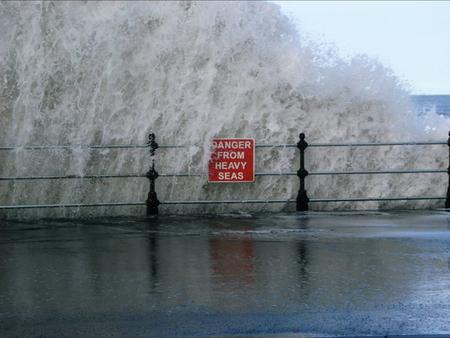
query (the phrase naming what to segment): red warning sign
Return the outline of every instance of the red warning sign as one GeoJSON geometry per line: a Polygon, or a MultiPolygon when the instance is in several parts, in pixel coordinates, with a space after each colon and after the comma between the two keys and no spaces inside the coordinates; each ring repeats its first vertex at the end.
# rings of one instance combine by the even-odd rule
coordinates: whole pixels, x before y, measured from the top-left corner
{"type": "Polygon", "coordinates": [[[220,183],[231,182],[254,182],[255,178],[255,163],[254,159],[255,149],[255,143],[254,139],[240,138],[238,139],[224,138],[213,139],[211,158],[209,162],[208,175],[208,182],[220,183]]]}

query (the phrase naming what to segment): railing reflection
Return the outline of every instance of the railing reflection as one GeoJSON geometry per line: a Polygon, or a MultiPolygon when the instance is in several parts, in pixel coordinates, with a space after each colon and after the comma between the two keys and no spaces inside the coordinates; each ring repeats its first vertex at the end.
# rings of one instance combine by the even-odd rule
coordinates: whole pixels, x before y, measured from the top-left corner
{"type": "MultiPolygon", "coordinates": [[[[366,236],[347,238],[343,229],[339,238],[331,237],[333,233],[328,224],[306,217],[293,218],[272,220],[269,227],[263,220],[241,219],[220,224],[217,220],[199,219],[194,222],[158,224],[136,229],[107,226],[103,228],[95,227],[65,228],[39,231],[21,242],[16,240],[8,242],[4,235],[0,243],[0,255],[3,259],[0,277],[0,288],[4,297],[14,310],[41,314],[70,312],[75,303],[79,309],[93,312],[112,311],[125,311],[130,305],[135,308],[164,310],[176,306],[200,306],[219,311],[225,310],[227,306],[242,309],[254,309],[272,307],[305,307],[312,304],[329,305],[362,300],[384,298],[394,300],[421,296],[414,292],[414,285],[428,284],[431,271],[436,280],[447,280],[448,262],[444,260],[429,260],[425,270],[417,270],[417,259],[426,260],[425,255],[396,254],[400,252],[422,251],[416,242],[366,236]],[[45,298],[50,293],[58,297],[53,299],[45,298]],[[314,235],[320,231],[320,238],[314,235]]],[[[449,251],[445,243],[439,244],[438,250],[449,251]]],[[[441,229],[448,230],[444,219],[441,229]]],[[[333,219],[335,225],[340,221],[333,219]]]]}

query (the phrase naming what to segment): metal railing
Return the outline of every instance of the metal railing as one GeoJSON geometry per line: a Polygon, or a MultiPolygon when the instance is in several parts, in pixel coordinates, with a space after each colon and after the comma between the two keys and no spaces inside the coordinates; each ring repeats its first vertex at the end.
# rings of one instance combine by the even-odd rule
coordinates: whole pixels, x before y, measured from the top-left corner
{"type": "MultiPolygon", "coordinates": [[[[0,176],[0,181],[33,180],[48,180],[71,179],[97,179],[120,178],[143,178],[147,177],[146,174],[114,174],[92,175],[88,174],[84,175],[63,175],[41,176],[0,176]]],[[[412,169],[410,170],[379,170],[345,171],[321,171],[309,172],[308,176],[318,176],[341,175],[365,175],[400,174],[447,173],[447,170],[441,169],[412,169]]],[[[159,175],[159,177],[205,177],[207,173],[164,173],[159,175]]],[[[256,172],[254,176],[297,176],[297,172],[256,172]]]]}
{"type": "MultiPolygon", "coordinates": [[[[65,144],[61,145],[27,145],[19,146],[21,145],[9,146],[0,146],[0,151],[38,150],[50,150],[67,149],[69,150],[76,149],[148,149],[149,145],[135,144],[124,145],[116,144],[96,144],[92,145],[88,144],[65,144]]],[[[308,147],[358,147],[387,146],[399,146],[442,145],[447,145],[447,142],[435,142],[431,141],[429,142],[423,141],[425,142],[403,142],[361,143],[316,143],[308,144],[308,147]]],[[[298,148],[297,144],[256,144],[255,148],[298,148]]],[[[196,147],[201,148],[202,146],[194,144],[192,145],[172,145],[169,144],[165,145],[158,145],[158,149],[171,149],[196,147]]]]}
{"type": "Polygon", "coordinates": [[[304,132],[299,135],[300,141],[296,144],[300,151],[300,168],[297,173],[300,180],[300,188],[298,193],[296,202],[297,211],[308,211],[308,202],[329,202],[358,201],[391,201],[414,200],[440,200],[446,199],[445,207],[450,208],[450,179],[446,197],[434,196],[401,197],[371,198],[323,199],[315,200],[308,198],[304,185],[305,178],[310,175],[326,175],[330,174],[337,175],[363,175],[368,174],[372,175],[381,174],[401,174],[436,173],[443,173],[447,172],[450,178],[450,132],[447,143],[443,142],[427,142],[423,141],[407,142],[386,142],[372,143],[368,142],[364,143],[324,143],[308,144],[305,140],[304,132]],[[304,153],[307,147],[364,147],[397,146],[429,146],[431,145],[448,145],[449,149],[449,165],[448,170],[432,169],[418,169],[396,170],[378,170],[374,171],[370,170],[332,172],[321,172],[309,173],[304,166],[304,153]]]}
{"type": "MultiPolygon", "coordinates": [[[[60,208],[72,208],[95,207],[106,207],[129,206],[143,206],[148,204],[145,202],[112,202],[110,203],[82,203],[60,204],[49,204],[27,205],[15,205],[1,206],[0,209],[37,209],[60,208]]],[[[297,201],[293,199],[270,200],[272,199],[264,200],[221,200],[211,201],[207,200],[185,201],[164,201],[159,204],[162,205],[178,205],[182,204],[189,205],[202,205],[225,204],[263,204],[286,203],[294,203],[297,201]]],[[[429,196],[431,197],[421,196],[423,197],[375,198],[340,198],[332,199],[334,198],[322,199],[310,199],[309,203],[347,202],[396,201],[407,201],[430,200],[442,200],[446,197],[441,197],[429,196]]]]}
{"type": "Polygon", "coordinates": [[[449,145],[449,161],[450,163],[450,131],[448,142],[423,142],[339,143],[316,143],[308,144],[305,139],[305,134],[301,132],[298,144],[256,144],[255,148],[298,148],[300,152],[300,169],[295,172],[257,172],[254,176],[299,176],[300,186],[296,199],[236,200],[224,200],[210,201],[206,200],[186,201],[159,201],[155,189],[157,177],[197,177],[206,176],[208,173],[165,173],[159,174],[155,169],[155,153],[157,149],[171,149],[195,147],[201,147],[197,145],[157,145],[155,134],[150,134],[146,145],[139,144],[119,145],[113,144],[97,145],[81,144],[46,145],[2,146],[0,151],[39,150],[103,149],[150,149],[151,165],[148,173],[114,174],[94,174],[78,175],[72,174],[60,175],[22,176],[0,176],[0,181],[45,180],[82,179],[144,178],[148,178],[150,182],[150,189],[147,200],[143,202],[80,203],[25,205],[0,205],[0,209],[26,209],[59,208],[104,207],[129,206],[140,206],[147,205],[147,215],[158,214],[158,205],[174,205],[178,204],[195,205],[228,204],[261,204],[284,203],[296,203],[296,211],[307,211],[310,203],[353,202],[388,201],[446,200],[445,207],[450,209],[450,183],[447,192],[447,196],[384,197],[342,198],[309,198],[305,186],[305,180],[307,176],[341,175],[373,175],[396,174],[442,174],[446,173],[450,176],[450,164],[448,169],[416,169],[394,170],[390,169],[374,170],[339,171],[318,171],[308,172],[305,168],[305,162],[304,155],[307,148],[320,147],[326,148],[333,147],[369,147],[392,146],[422,146],[449,145]]]}

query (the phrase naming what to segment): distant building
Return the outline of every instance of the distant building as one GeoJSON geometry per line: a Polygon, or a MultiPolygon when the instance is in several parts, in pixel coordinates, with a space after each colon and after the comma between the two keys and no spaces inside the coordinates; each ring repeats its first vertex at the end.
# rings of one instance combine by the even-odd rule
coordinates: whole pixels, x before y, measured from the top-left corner
{"type": "Polygon", "coordinates": [[[433,111],[439,114],[450,116],[450,95],[412,95],[411,98],[415,108],[419,115],[432,111],[433,111]]]}

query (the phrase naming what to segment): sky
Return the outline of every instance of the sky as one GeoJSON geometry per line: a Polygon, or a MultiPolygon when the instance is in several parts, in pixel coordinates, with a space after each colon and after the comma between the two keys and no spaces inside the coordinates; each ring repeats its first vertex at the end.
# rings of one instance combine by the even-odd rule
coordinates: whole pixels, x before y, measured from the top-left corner
{"type": "Polygon", "coordinates": [[[450,1],[273,1],[280,6],[282,11],[290,17],[299,29],[301,34],[306,32],[307,36],[316,41],[334,44],[338,49],[340,55],[344,57],[364,53],[388,66],[410,89],[413,94],[428,94],[432,95],[445,94],[450,95],[450,1]]]}

